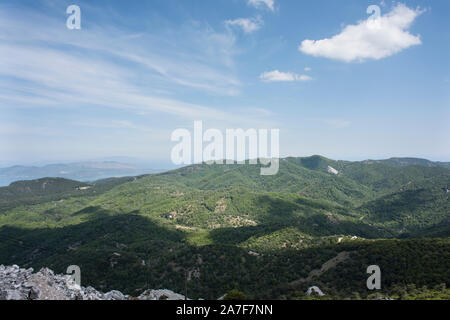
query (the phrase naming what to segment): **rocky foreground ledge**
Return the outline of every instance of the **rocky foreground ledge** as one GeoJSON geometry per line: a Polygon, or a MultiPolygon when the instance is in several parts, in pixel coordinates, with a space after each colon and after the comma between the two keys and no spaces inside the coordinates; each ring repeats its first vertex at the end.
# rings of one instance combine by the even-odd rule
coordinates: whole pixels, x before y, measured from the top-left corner
{"type": "Polygon", "coordinates": [[[132,297],[115,290],[105,293],[100,292],[92,287],[82,287],[76,284],[70,275],[59,275],[47,268],[42,268],[38,273],[33,273],[33,268],[23,269],[16,265],[10,266],[6,266],[0,265],[0,300],[185,300],[184,296],[165,289],[159,290],[147,290],[137,297],[132,297]]]}

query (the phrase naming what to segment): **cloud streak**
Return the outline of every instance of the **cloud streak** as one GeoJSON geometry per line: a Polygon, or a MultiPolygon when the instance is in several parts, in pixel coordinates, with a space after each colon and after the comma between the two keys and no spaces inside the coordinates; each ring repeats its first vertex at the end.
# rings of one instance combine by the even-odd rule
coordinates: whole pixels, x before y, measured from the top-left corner
{"type": "Polygon", "coordinates": [[[159,112],[190,119],[200,117],[207,119],[233,119],[230,114],[214,108],[194,103],[185,102],[176,98],[177,93],[190,89],[213,95],[238,95],[242,83],[233,75],[234,35],[217,33],[209,27],[186,26],[178,37],[191,39],[177,42],[180,46],[192,46],[193,50],[178,51],[165,44],[164,36],[134,34],[109,27],[100,28],[94,25],[87,29],[76,31],[67,30],[60,20],[40,15],[36,12],[9,11],[5,7],[0,14],[0,75],[2,82],[0,89],[0,107],[63,107],[89,105],[122,109],[138,112],[159,112]],[[40,21],[39,28],[33,26],[33,21],[40,21]],[[134,41],[136,37],[145,37],[140,41],[134,41]],[[18,14],[24,17],[17,20],[18,14]]]}
{"type": "Polygon", "coordinates": [[[240,18],[232,20],[227,20],[225,21],[226,25],[231,26],[235,26],[240,28],[246,33],[251,33],[258,30],[262,27],[263,23],[262,19],[259,17],[255,17],[257,18],[240,18]]]}
{"type": "Polygon", "coordinates": [[[351,121],[347,120],[337,119],[326,119],[322,121],[332,129],[341,129],[349,127],[351,125],[351,121]]]}
{"type": "Polygon", "coordinates": [[[258,9],[265,8],[269,9],[270,11],[274,11],[275,9],[275,1],[273,0],[248,0],[248,4],[258,9]]]}
{"type": "Polygon", "coordinates": [[[288,82],[301,81],[303,82],[312,80],[311,76],[305,75],[300,75],[295,73],[287,72],[281,72],[277,70],[266,72],[265,72],[260,75],[260,80],[264,82],[288,82]]]}

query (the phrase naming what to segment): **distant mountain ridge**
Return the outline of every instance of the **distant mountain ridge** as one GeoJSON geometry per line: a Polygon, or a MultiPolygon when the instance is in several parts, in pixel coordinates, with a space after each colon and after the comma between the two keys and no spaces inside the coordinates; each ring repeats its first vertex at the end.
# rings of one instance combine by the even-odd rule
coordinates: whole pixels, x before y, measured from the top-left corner
{"type": "Polygon", "coordinates": [[[0,186],[5,186],[15,181],[40,179],[46,177],[54,177],[70,179],[81,181],[91,181],[113,177],[134,176],[145,174],[160,172],[160,170],[149,168],[145,168],[130,164],[122,163],[114,161],[88,161],[86,162],[81,162],[62,164],[50,164],[43,166],[13,166],[5,168],[0,168],[0,186]]]}
{"type": "MultiPolygon", "coordinates": [[[[58,163],[41,166],[30,166],[18,165],[2,168],[0,168],[0,186],[6,186],[15,181],[40,179],[47,177],[62,178],[86,182],[91,182],[97,180],[114,177],[137,176],[145,174],[152,174],[166,171],[165,169],[151,168],[147,168],[141,164],[139,165],[107,160],[109,161],[86,161],[70,163],[58,163]]],[[[429,167],[442,167],[450,169],[450,162],[440,162],[417,158],[391,158],[383,160],[370,160],[358,161],[332,160],[318,155],[314,155],[309,157],[292,157],[282,158],[298,161],[300,165],[308,169],[315,170],[322,170],[327,171],[328,166],[339,171],[339,167],[344,164],[357,163],[380,163],[389,165],[395,167],[416,166],[429,167]]]]}
{"type": "Polygon", "coordinates": [[[384,160],[366,160],[369,161],[373,161],[390,165],[398,167],[409,166],[413,165],[417,166],[432,167],[442,167],[450,169],[450,162],[431,161],[426,159],[416,158],[409,158],[407,157],[403,158],[399,158],[393,157],[395,158],[391,158],[384,160]]]}

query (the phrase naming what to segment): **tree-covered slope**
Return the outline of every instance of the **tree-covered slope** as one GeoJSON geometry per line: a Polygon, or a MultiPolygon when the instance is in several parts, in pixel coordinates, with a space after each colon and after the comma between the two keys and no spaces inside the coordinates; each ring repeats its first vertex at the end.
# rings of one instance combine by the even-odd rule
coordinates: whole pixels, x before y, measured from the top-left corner
{"type": "MultiPolygon", "coordinates": [[[[388,265],[386,286],[389,290],[402,281],[418,285],[448,283],[448,274],[439,268],[437,263],[447,263],[447,256],[436,254],[448,246],[448,240],[408,240],[417,237],[449,237],[450,213],[448,202],[448,186],[450,182],[450,170],[439,166],[403,166],[373,161],[353,162],[332,160],[320,156],[281,159],[279,174],[272,176],[260,176],[259,165],[193,165],[163,173],[136,177],[103,180],[88,184],[64,179],[47,179],[19,182],[0,190],[0,263],[39,267],[48,266],[61,273],[69,264],[78,264],[82,268],[85,281],[101,289],[116,288],[132,294],[149,286],[153,288],[164,287],[177,291],[182,291],[186,272],[192,275],[189,285],[193,297],[215,298],[236,287],[251,297],[294,298],[299,289],[290,285],[341,252],[351,250],[351,265],[348,285],[332,281],[328,272],[313,280],[337,296],[342,297],[356,292],[363,296],[369,293],[358,287],[369,257],[385,254],[390,258],[380,260],[383,265],[388,265]],[[422,275],[415,281],[411,273],[402,278],[393,274],[402,268],[390,251],[405,255],[405,259],[422,259],[425,251],[432,253],[433,263],[415,271],[422,275]],[[426,272],[439,275],[433,281],[425,276],[426,272]],[[416,243],[426,243],[424,247],[413,248],[416,243]],[[403,238],[386,241],[380,238],[403,238]]],[[[335,268],[335,276],[345,279],[344,269],[335,268]]]]}
{"type": "Polygon", "coordinates": [[[97,196],[123,183],[136,180],[141,177],[123,177],[121,178],[110,178],[104,179],[91,183],[87,183],[61,178],[43,178],[35,180],[17,181],[12,183],[6,187],[0,187],[0,212],[22,205],[30,205],[48,202],[54,200],[60,200],[74,197],[97,196]]]}

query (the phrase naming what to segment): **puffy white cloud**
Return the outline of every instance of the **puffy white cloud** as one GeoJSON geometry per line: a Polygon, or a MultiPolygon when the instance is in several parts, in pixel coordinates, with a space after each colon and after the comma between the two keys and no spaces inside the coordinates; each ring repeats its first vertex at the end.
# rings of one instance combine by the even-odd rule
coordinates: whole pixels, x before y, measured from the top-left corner
{"type": "Polygon", "coordinates": [[[308,72],[312,70],[313,69],[309,67],[305,67],[304,70],[304,71],[308,72]]]}
{"type": "Polygon", "coordinates": [[[274,0],[248,0],[248,4],[253,6],[257,8],[260,8],[265,6],[272,11],[274,11],[275,10],[274,5],[274,0]]]}
{"type": "Polygon", "coordinates": [[[309,76],[305,75],[299,75],[294,73],[288,72],[281,72],[277,70],[273,70],[275,71],[265,72],[260,75],[260,79],[264,82],[282,82],[303,81],[308,81],[313,79],[309,76]]]}
{"type": "Polygon", "coordinates": [[[229,20],[225,21],[226,24],[232,26],[237,26],[241,28],[245,33],[251,33],[258,30],[262,27],[263,23],[262,19],[259,17],[255,17],[257,18],[240,18],[232,20],[229,20]]]}
{"type": "Polygon", "coordinates": [[[340,60],[347,62],[356,61],[363,61],[366,59],[373,59],[378,60],[392,55],[412,46],[421,44],[421,37],[410,34],[408,30],[413,22],[423,11],[409,8],[403,4],[398,4],[388,13],[377,18],[370,18],[359,22],[355,25],[349,25],[344,28],[342,32],[330,38],[319,40],[306,40],[302,41],[299,47],[300,51],[306,54],[340,60]]]}

